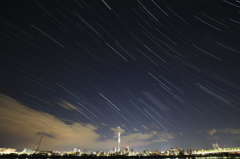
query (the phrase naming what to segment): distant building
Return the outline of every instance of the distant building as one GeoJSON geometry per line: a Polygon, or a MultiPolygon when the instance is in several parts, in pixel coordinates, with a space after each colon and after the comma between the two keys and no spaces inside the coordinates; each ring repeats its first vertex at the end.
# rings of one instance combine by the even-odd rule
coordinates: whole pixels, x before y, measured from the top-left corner
{"type": "Polygon", "coordinates": [[[4,154],[2,153],[4,152],[6,148],[0,148],[0,154],[4,154]]]}
{"type": "Polygon", "coordinates": [[[125,149],[126,152],[129,152],[130,150],[129,146],[126,146],[125,149]]]}
{"type": "Polygon", "coordinates": [[[143,151],[144,156],[148,156],[150,154],[150,150],[147,149],[143,151]]]}
{"type": "Polygon", "coordinates": [[[16,153],[17,151],[17,149],[13,148],[0,148],[0,152],[1,154],[5,154],[16,153]]]}
{"type": "Polygon", "coordinates": [[[133,151],[133,149],[129,152],[129,156],[135,156],[136,154],[137,153],[133,151]]]}
{"type": "Polygon", "coordinates": [[[77,152],[78,150],[78,148],[74,148],[73,152],[77,152]]]}
{"type": "Polygon", "coordinates": [[[33,153],[37,150],[34,149],[24,148],[22,152],[20,153],[29,154],[33,153]]]}

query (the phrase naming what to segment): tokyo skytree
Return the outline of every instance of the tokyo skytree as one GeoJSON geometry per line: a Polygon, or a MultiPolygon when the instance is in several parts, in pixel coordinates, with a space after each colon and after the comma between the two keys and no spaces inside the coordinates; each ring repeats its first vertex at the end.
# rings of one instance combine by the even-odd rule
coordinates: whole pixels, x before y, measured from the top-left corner
{"type": "Polygon", "coordinates": [[[120,127],[117,128],[119,128],[118,137],[118,153],[120,150],[120,127]]]}

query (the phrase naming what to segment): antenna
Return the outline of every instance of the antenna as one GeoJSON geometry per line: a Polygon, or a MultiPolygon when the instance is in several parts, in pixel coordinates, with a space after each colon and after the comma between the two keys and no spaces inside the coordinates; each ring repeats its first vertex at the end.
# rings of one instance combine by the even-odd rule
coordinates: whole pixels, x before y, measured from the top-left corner
{"type": "Polygon", "coordinates": [[[220,149],[220,148],[217,142],[215,143],[217,144],[213,143],[212,144],[214,149],[220,149]]]}
{"type": "Polygon", "coordinates": [[[43,136],[42,134],[39,142],[39,143],[35,152],[35,154],[36,154],[40,146],[40,144],[43,136]]]}

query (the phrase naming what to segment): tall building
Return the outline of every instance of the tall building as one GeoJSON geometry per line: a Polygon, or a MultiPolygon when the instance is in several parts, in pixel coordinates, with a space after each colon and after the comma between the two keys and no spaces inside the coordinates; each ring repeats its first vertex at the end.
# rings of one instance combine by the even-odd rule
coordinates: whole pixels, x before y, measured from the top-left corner
{"type": "Polygon", "coordinates": [[[78,148],[74,148],[73,152],[77,152],[78,150],[78,148]]]}
{"type": "Polygon", "coordinates": [[[126,146],[125,149],[126,152],[129,152],[130,150],[129,146],[126,146]]]}
{"type": "Polygon", "coordinates": [[[119,128],[118,137],[118,153],[120,150],[120,127],[117,128],[119,128]]]}

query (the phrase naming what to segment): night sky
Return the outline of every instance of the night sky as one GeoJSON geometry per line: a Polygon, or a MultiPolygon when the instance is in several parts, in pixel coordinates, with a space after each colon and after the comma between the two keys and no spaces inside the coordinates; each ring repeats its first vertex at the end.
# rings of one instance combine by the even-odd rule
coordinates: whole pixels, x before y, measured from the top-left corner
{"type": "Polygon", "coordinates": [[[178,1],[166,0],[39,0],[2,0],[1,4],[0,23],[1,27],[0,34],[1,47],[0,58],[0,147],[27,148],[36,148],[41,135],[44,135],[39,150],[72,150],[76,148],[91,150],[110,150],[117,145],[117,126],[121,127],[121,147],[129,146],[135,150],[165,150],[172,147],[200,149],[212,148],[211,143],[218,142],[220,147],[240,147],[240,137],[240,6],[240,2],[231,0],[184,0],[178,1]]]}

